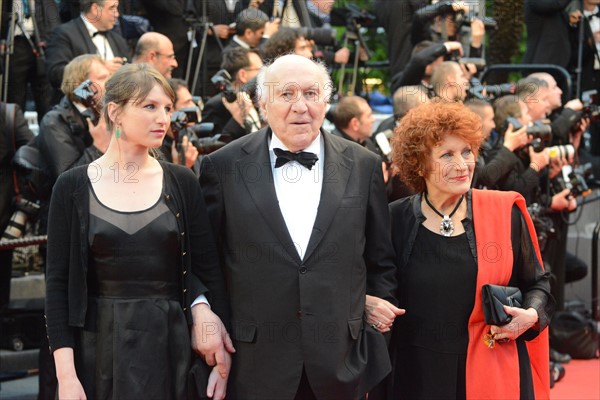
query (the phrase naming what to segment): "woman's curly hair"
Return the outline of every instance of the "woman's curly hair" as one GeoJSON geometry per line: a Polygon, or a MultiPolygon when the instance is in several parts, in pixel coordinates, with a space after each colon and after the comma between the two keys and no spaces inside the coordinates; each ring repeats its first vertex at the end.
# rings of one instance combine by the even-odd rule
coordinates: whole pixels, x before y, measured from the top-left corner
{"type": "Polygon", "coordinates": [[[392,142],[393,150],[392,155],[393,163],[399,172],[402,181],[417,192],[422,192],[426,189],[424,176],[430,162],[432,148],[438,144],[448,135],[454,135],[462,139],[471,145],[473,153],[477,156],[480,144],[484,139],[481,118],[466,107],[462,103],[452,102],[441,102],[436,101],[423,104],[411,110],[403,117],[395,130],[392,142]]]}

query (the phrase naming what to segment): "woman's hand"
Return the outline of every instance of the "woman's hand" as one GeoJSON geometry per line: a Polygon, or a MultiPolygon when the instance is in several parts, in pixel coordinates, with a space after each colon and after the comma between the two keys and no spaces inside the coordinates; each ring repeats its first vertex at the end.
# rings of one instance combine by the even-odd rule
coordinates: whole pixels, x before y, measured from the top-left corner
{"type": "Polygon", "coordinates": [[[538,321],[538,316],[537,311],[533,308],[524,309],[515,307],[504,306],[504,310],[507,314],[512,316],[511,322],[502,326],[498,326],[492,325],[490,331],[495,341],[510,340],[514,340],[537,323],[538,321]]]}
{"type": "Polygon", "coordinates": [[[389,302],[383,299],[374,296],[366,295],[365,314],[365,320],[374,328],[383,333],[390,331],[393,323],[396,316],[403,315],[406,311],[403,309],[398,308],[389,302]]]}
{"type": "Polygon", "coordinates": [[[74,376],[66,378],[58,379],[58,399],[61,400],[65,399],[66,400],[86,400],[87,398],[84,390],[77,376],[74,376]]]}
{"type": "MultiPolygon", "coordinates": [[[[212,370],[209,376],[207,387],[207,396],[215,400],[220,400],[225,399],[227,386],[228,377],[223,378],[220,373],[216,365],[212,370]]],[[[231,355],[228,354],[227,357],[229,357],[229,362],[231,365],[231,355]]]]}
{"type": "Polygon", "coordinates": [[[60,400],[67,399],[82,400],[86,400],[86,395],[82,385],[77,376],[74,361],[74,353],[72,348],[68,347],[64,347],[58,349],[53,352],[54,360],[56,368],[56,375],[58,383],[58,392],[60,400]]]}

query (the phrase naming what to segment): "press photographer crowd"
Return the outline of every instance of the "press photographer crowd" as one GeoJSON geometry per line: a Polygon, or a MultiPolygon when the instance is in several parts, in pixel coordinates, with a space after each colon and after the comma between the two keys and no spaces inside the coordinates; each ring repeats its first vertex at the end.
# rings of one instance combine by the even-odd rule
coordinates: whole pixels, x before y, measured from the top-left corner
{"type": "MultiPolygon", "coordinates": [[[[490,63],[491,40],[503,27],[486,1],[402,0],[343,1],[327,0],[0,0],[1,101],[0,106],[0,347],[14,351],[39,347],[37,399],[73,398],[248,399],[402,399],[549,398],[551,389],[567,374],[570,360],[600,358],[600,314],[597,283],[592,282],[592,306],[566,297],[565,284],[597,277],[597,267],[568,250],[569,229],[579,221],[585,207],[600,207],[600,0],[524,0],[515,9],[527,37],[520,65],[490,63]],[[44,309],[16,309],[11,299],[11,281],[22,274],[16,262],[20,249],[33,245],[46,285],[44,309]],[[381,112],[366,74],[374,69],[389,70],[378,90],[389,94],[387,116],[381,112]],[[373,62],[373,36],[387,40],[387,62],[373,62]],[[24,110],[38,119],[26,121],[24,110]]],[[[0,383],[24,376],[21,370],[3,365],[0,383]]]]}

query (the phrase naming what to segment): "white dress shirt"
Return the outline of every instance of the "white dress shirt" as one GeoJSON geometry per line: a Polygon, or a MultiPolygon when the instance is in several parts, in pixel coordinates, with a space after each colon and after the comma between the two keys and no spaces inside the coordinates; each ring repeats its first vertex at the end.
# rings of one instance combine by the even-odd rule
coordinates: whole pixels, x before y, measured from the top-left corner
{"type": "Polygon", "coordinates": [[[94,33],[98,32],[98,29],[91,24],[82,13],[81,17],[92,40],[97,49],[97,54],[104,60],[110,60],[114,58],[114,53],[105,35],[98,35],[94,36],[94,33]]]}
{"type": "Polygon", "coordinates": [[[304,257],[316,218],[320,200],[323,179],[324,153],[323,139],[321,134],[303,151],[315,153],[319,159],[311,170],[305,167],[296,161],[289,162],[279,168],[275,168],[276,156],[273,151],[274,147],[289,150],[273,132],[269,145],[269,151],[274,185],[280,209],[292,240],[301,259],[304,257]]]}

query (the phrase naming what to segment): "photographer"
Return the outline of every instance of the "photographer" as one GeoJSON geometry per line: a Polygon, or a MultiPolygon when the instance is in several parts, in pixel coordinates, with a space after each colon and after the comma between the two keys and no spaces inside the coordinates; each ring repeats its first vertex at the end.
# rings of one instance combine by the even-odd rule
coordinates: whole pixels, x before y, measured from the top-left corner
{"type": "MultiPolygon", "coordinates": [[[[411,37],[411,42],[415,44],[425,40],[430,40],[438,42],[455,41],[460,41],[460,29],[462,24],[470,22],[470,47],[468,53],[468,57],[481,57],[482,53],[482,47],[486,29],[483,18],[464,18],[469,15],[469,5],[464,2],[443,1],[420,9],[415,12],[415,17],[413,21],[411,37]]],[[[486,22],[492,26],[494,21],[486,18],[486,22]]]]}
{"type": "MultiPolygon", "coordinates": [[[[498,183],[507,177],[514,169],[518,169],[522,161],[515,152],[529,143],[526,131],[527,126],[530,122],[526,105],[515,96],[503,96],[495,101],[494,107],[488,102],[477,99],[471,99],[464,104],[482,118],[483,132],[486,138],[482,144],[475,172],[475,187],[493,189],[499,189],[498,183]],[[512,124],[505,122],[510,117],[515,119],[523,126],[517,130],[512,124]]],[[[522,177],[524,182],[537,182],[537,172],[529,167],[520,175],[514,177],[522,177]]]]}
{"type": "Polygon", "coordinates": [[[257,51],[240,47],[230,49],[224,52],[221,66],[222,70],[213,79],[219,86],[222,91],[207,101],[202,112],[202,121],[214,123],[214,132],[232,135],[233,140],[261,128],[261,124],[258,113],[248,95],[241,88],[256,77],[263,65],[262,61],[257,51]]]}
{"type": "Polygon", "coordinates": [[[420,85],[432,92],[430,81],[433,68],[437,65],[444,61],[444,57],[453,53],[463,54],[463,50],[462,45],[458,42],[453,42],[437,43],[427,40],[417,43],[413,49],[411,57],[408,63],[404,69],[391,77],[391,89],[394,93],[398,88],[403,86],[420,85]]]}
{"type": "Polygon", "coordinates": [[[436,96],[448,102],[462,102],[466,99],[469,87],[469,80],[464,71],[458,63],[454,61],[444,61],[433,68],[431,79],[431,85],[436,96]]]}
{"type": "Polygon", "coordinates": [[[53,181],[63,172],[80,163],[90,162],[101,155],[107,148],[110,137],[106,129],[104,121],[98,119],[97,126],[83,114],[86,110],[99,114],[99,107],[95,110],[88,110],[88,106],[84,105],[81,99],[74,94],[73,90],[86,80],[91,80],[97,93],[90,101],[100,102],[105,82],[109,76],[109,71],[100,57],[96,55],[86,54],[74,58],[65,68],[61,89],[64,96],[58,105],[48,112],[41,122],[39,134],[36,139],[39,148],[48,167],[50,176],[53,181]]]}
{"type": "Polygon", "coordinates": [[[268,16],[260,10],[255,8],[247,8],[238,14],[235,25],[235,34],[231,39],[228,45],[224,47],[223,52],[231,48],[240,47],[248,49],[257,49],[274,33],[278,30],[279,24],[275,21],[270,23],[268,16]],[[269,30],[266,29],[268,25],[269,30]]]}
{"type": "MultiPolygon", "coordinates": [[[[167,161],[182,165],[184,165],[189,168],[196,169],[196,164],[199,154],[197,149],[189,140],[187,136],[183,136],[179,144],[175,139],[173,129],[178,129],[172,122],[160,148],[161,153],[167,161]]],[[[200,113],[198,106],[194,103],[193,98],[185,81],[180,79],[171,79],[168,81],[175,94],[174,109],[175,112],[185,109],[196,109],[196,113],[200,113]]],[[[193,122],[187,124],[193,125],[193,122]]]]}

